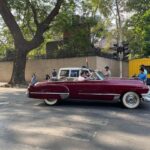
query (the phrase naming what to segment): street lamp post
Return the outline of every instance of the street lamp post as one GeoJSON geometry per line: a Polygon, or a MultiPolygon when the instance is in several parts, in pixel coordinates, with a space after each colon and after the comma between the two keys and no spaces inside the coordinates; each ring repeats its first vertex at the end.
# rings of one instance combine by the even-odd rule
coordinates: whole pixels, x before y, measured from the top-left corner
{"type": "Polygon", "coordinates": [[[119,64],[120,78],[124,77],[123,76],[123,61],[122,63],[124,56],[124,48],[122,42],[121,45],[120,43],[118,47],[117,45],[117,51],[119,60],[119,64]]]}

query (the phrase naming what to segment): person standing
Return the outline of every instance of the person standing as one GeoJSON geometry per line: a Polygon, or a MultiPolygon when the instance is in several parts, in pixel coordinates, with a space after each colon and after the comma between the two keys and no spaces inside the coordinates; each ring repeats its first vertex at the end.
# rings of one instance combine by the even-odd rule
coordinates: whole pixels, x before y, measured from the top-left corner
{"type": "Polygon", "coordinates": [[[55,69],[53,69],[52,76],[52,80],[56,80],[57,78],[57,73],[55,69]]]}
{"type": "Polygon", "coordinates": [[[36,83],[37,83],[37,78],[35,73],[33,73],[30,84],[33,85],[36,83]]]}
{"type": "Polygon", "coordinates": [[[138,76],[138,79],[144,82],[145,84],[146,80],[146,74],[144,72],[144,68],[141,67],[140,70],[140,72],[138,76]]]}
{"type": "Polygon", "coordinates": [[[109,66],[105,66],[105,71],[103,73],[105,77],[111,77],[111,72],[109,68],[109,66]]]}
{"type": "Polygon", "coordinates": [[[50,80],[50,78],[49,74],[46,74],[45,79],[45,80],[49,81],[47,80],[50,80]]]}
{"type": "Polygon", "coordinates": [[[143,64],[140,66],[140,71],[142,67],[143,68],[142,71],[144,68],[144,73],[146,76],[145,83],[147,83],[147,78],[148,72],[143,64]]]}
{"type": "Polygon", "coordinates": [[[144,74],[146,74],[146,77],[148,73],[144,65],[140,65],[142,66],[140,67],[144,69],[144,74]]]}

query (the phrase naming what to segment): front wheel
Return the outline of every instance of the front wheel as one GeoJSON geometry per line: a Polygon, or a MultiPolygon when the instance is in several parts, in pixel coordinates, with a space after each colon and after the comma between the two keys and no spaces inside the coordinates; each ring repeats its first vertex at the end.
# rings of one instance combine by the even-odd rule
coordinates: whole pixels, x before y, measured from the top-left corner
{"type": "Polygon", "coordinates": [[[44,99],[44,101],[47,105],[52,106],[57,104],[58,103],[58,99],[44,99]]]}
{"type": "Polygon", "coordinates": [[[134,92],[128,92],[124,94],[122,98],[122,103],[126,108],[133,109],[138,107],[140,103],[140,98],[138,94],[134,92]]]}

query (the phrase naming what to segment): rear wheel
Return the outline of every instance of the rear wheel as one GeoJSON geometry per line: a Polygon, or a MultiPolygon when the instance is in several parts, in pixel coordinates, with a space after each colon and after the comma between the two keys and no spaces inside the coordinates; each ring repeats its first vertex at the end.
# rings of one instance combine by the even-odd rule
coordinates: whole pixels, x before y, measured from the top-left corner
{"type": "Polygon", "coordinates": [[[124,94],[122,98],[122,103],[124,106],[125,107],[131,109],[137,108],[139,106],[140,102],[140,98],[138,94],[134,92],[128,92],[124,94]]]}
{"type": "Polygon", "coordinates": [[[57,104],[58,103],[58,99],[44,99],[44,101],[47,105],[52,106],[57,104]]]}

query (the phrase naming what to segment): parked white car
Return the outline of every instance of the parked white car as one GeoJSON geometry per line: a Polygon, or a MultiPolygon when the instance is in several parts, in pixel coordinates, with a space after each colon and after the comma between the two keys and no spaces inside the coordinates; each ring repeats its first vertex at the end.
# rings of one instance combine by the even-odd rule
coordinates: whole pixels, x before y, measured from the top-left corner
{"type": "Polygon", "coordinates": [[[69,67],[67,68],[60,68],[58,74],[57,78],[58,80],[61,79],[65,78],[69,80],[72,80],[77,79],[82,71],[86,71],[86,72],[90,73],[90,70],[88,68],[74,67],[69,67]]]}

